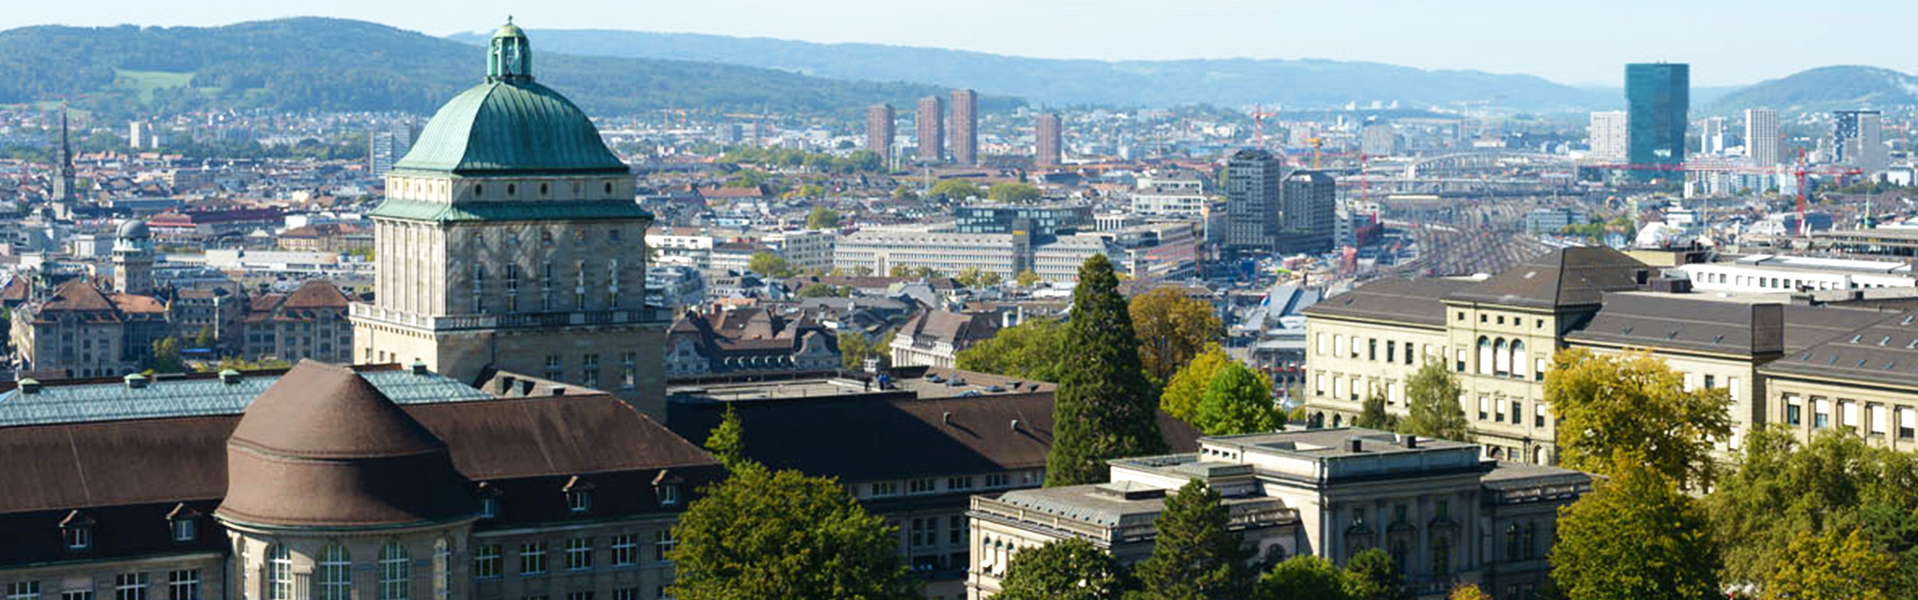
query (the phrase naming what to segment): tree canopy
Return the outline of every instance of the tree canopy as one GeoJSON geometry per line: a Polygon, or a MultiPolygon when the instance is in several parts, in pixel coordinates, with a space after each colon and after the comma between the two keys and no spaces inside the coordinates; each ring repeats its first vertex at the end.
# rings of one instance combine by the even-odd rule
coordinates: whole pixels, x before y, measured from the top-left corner
{"type": "Polygon", "coordinates": [[[790,277],[798,273],[785,258],[770,252],[756,252],[749,258],[748,269],[753,272],[766,277],[781,278],[790,277]]]}
{"type": "Polygon", "coordinates": [[[1298,554],[1282,562],[1257,579],[1254,597],[1259,600],[1285,600],[1304,599],[1347,600],[1346,575],[1328,559],[1310,554],[1298,554]]]}
{"type": "Polygon", "coordinates": [[[1346,595],[1353,600],[1403,600],[1409,597],[1405,588],[1404,579],[1401,569],[1386,551],[1378,548],[1368,548],[1355,554],[1347,561],[1345,583],[1346,595]]]}
{"type": "Polygon", "coordinates": [[[1639,452],[1657,471],[1686,487],[1708,487],[1713,477],[1712,439],[1725,440],[1731,434],[1728,390],[1722,388],[1685,390],[1683,377],[1669,368],[1664,361],[1645,354],[1620,356],[1595,354],[1581,347],[1558,352],[1546,376],[1545,399],[1561,422],[1556,440],[1561,466],[1600,473],[1618,463],[1613,455],[1622,452],[1639,452]]]}
{"type": "Polygon", "coordinates": [[[1862,531],[1853,530],[1848,534],[1835,529],[1820,534],[1802,533],[1789,545],[1777,569],[1767,579],[1763,593],[1765,600],[1885,600],[1910,593],[1911,588],[1901,586],[1897,559],[1875,548],[1862,531]]]}
{"type": "Polygon", "coordinates": [[[1001,590],[994,598],[1000,600],[1117,600],[1135,585],[1129,573],[1109,552],[1079,538],[1068,538],[1015,553],[1000,584],[1001,590]]]}
{"type": "Polygon", "coordinates": [[[1461,387],[1454,375],[1439,361],[1426,361],[1406,382],[1408,413],[1399,423],[1399,432],[1425,437],[1464,442],[1472,442],[1470,425],[1460,404],[1461,387]]]}
{"type": "Polygon", "coordinates": [[[1167,449],[1156,420],[1157,403],[1138,357],[1138,343],[1124,297],[1118,293],[1118,280],[1108,259],[1102,254],[1092,254],[1080,268],[1063,346],[1071,351],[1071,367],[1060,370],[1054,405],[1054,438],[1048,454],[1046,486],[1106,482],[1109,477],[1107,459],[1163,453],[1167,449]]]}
{"type": "Polygon", "coordinates": [[[182,343],[180,339],[171,335],[154,341],[151,346],[151,357],[149,363],[150,368],[157,373],[182,373],[189,370],[182,357],[182,343]]]}
{"type": "Polygon", "coordinates": [[[1194,600],[1247,598],[1252,590],[1256,575],[1248,566],[1252,551],[1243,545],[1241,535],[1228,531],[1229,514],[1218,492],[1208,487],[1203,480],[1193,479],[1165,499],[1163,509],[1155,522],[1157,531],[1151,556],[1135,567],[1145,598],[1153,600],[1194,600]]]}
{"type": "Polygon", "coordinates": [[[1189,297],[1178,287],[1160,287],[1139,295],[1132,299],[1128,309],[1140,342],[1139,356],[1148,373],[1157,381],[1164,382],[1211,344],[1221,341],[1224,327],[1211,305],[1205,301],[1189,297]]]}
{"type": "Polygon", "coordinates": [[[747,459],[744,449],[743,430],[741,423],[733,406],[728,404],[720,423],[711,430],[703,446],[730,471],[736,471],[744,466],[747,459]]]}
{"type": "Polygon", "coordinates": [[[1015,277],[1015,283],[1021,287],[1029,288],[1035,286],[1043,280],[1037,274],[1030,270],[1026,270],[1018,273],[1015,277]]]}
{"type": "Polygon", "coordinates": [[[983,271],[975,267],[966,267],[954,278],[960,285],[970,288],[988,288],[998,285],[1002,280],[1001,276],[992,271],[983,271]]]}
{"type": "Polygon", "coordinates": [[[1233,362],[1222,349],[1214,345],[1194,357],[1175,373],[1165,387],[1160,396],[1160,409],[1171,416],[1196,427],[1199,406],[1211,381],[1226,364],[1233,362]]]}
{"type": "Polygon", "coordinates": [[[1696,500],[1681,492],[1674,481],[1642,459],[1622,453],[1614,457],[1618,464],[1606,470],[1615,474],[1611,480],[1595,483],[1594,490],[1563,510],[1557,523],[1558,537],[1550,556],[1553,581],[1570,598],[1598,600],[1629,600],[1647,598],[1702,600],[1721,598],[1718,573],[1721,563],[1717,546],[1711,538],[1706,513],[1696,500]]]}
{"type": "Polygon", "coordinates": [[[928,191],[928,195],[938,198],[943,198],[951,200],[962,200],[985,197],[985,193],[974,183],[960,179],[946,179],[934,184],[928,191]]]}
{"type": "Polygon", "coordinates": [[[1004,182],[993,184],[986,194],[989,199],[1002,202],[1024,203],[1036,201],[1042,198],[1044,192],[1039,188],[1028,184],[1013,182],[1004,182]]]}
{"type": "Polygon", "coordinates": [[[859,598],[869,600],[914,600],[920,597],[919,582],[899,556],[896,529],[860,506],[837,480],[747,465],[723,481],[702,488],[703,497],[693,502],[672,530],[677,543],[668,555],[675,565],[674,597],[688,600],[755,600],[765,598],[859,598]]]}
{"type": "Polygon", "coordinates": [[[1230,361],[1220,368],[1206,387],[1192,424],[1208,435],[1229,435],[1276,431],[1284,426],[1273,397],[1271,380],[1235,361],[1230,361]]]}
{"type": "Polygon", "coordinates": [[[1355,418],[1352,422],[1355,427],[1367,428],[1388,431],[1396,430],[1399,425],[1399,417],[1387,412],[1385,398],[1378,394],[1374,393],[1366,396],[1362,404],[1361,414],[1355,418]]]}
{"type": "Polygon", "coordinates": [[[959,369],[1038,381],[1058,382],[1061,376],[1061,368],[1067,356],[1065,337],[1066,327],[1059,321],[1042,317],[1033,317],[1015,326],[1001,329],[992,337],[956,354],[956,365],[959,369]]]}
{"type": "Polygon", "coordinates": [[[807,229],[833,229],[839,226],[841,219],[840,213],[836,210],[823,206],[814,206],[807,216],[807,229]]]}

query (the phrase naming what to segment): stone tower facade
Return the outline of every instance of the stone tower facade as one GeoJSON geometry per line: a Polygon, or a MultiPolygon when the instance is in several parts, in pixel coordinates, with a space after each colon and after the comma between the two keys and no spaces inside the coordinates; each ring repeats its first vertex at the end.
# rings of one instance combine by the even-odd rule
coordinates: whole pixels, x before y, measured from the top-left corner
{"type": "Polygon", "coordinates": [[[135,218],[122,222],[117,231],[112,251],[112,262],[114,266],[113,280],[115,291],[125,294],[147,295],[153,292],[155,283],[152,272],[154,259],[149,230],[145,223],[135,218]]]}

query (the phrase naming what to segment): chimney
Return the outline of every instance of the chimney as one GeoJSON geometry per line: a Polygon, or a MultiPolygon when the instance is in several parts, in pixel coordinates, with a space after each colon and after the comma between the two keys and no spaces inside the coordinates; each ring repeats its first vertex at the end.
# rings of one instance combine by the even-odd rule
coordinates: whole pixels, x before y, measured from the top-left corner
{"type": "Polygon", "coordinates": [[[1354,437],[1347,440],[1348,444],[1348,451],[1353,452],[1359,452],[1363,451],[1362,439],[1354,437]]]}
{"type": "Polygon", "coordinates": [[[19,380],[18,384],[20,391],[24,394],[37,394],[41,388],[41,383],[35,379],[29,378],[19,380]]]}
{"type": "Polygon", "coordinates": [[[128,389],[142,389],[147,387],[148,380],[145,376],[139,373],[132,373],[123,377],[123,381],[128,389]]]}
{"type": "Polygon", "coordinates": [[[427,366],[422,360],[417,359],[409,365],[410,372],[415,375],[425,375],[428,373],[427,366]]]}
{"type": "Polygon", "coordinates": [[[231,385],[239,383],[242,377],[241,373],[236,370],[230,369],[224,369],[218,373],[219,380],[222,384],[231,385]]]}
{"type": "Polygon", "coordinates": [[[1400,440],[1403,447],[1407,449],[1416,449],[1418,446],[1418,437],[1415,435],[1408,435],[1402,435],[1400,440]]]}

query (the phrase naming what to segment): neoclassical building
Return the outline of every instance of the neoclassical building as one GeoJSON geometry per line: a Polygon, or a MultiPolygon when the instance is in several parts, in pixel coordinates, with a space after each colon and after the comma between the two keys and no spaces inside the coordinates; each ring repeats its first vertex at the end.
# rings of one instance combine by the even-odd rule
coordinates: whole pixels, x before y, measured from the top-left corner
{"type": "Polygon", "coordinates": [[[498,29],[488,48],[486,80],[448,101],[426,125],[414,146],[386,177],[386,198],[373,212],[377,280],[374,302],[353,305],[354,360],[361,363],[424,362],[431,370],[471,383],[494,371],[516,372],[614,393],[645,406],[659,406],[663,341],[670,315],[645,305],[645,232],[653,218],[635,203],[631,170],[604,145],[594,124],[570,100],[533,80],[531,48],[523,31],[510,23],[498,29]]]}
{"type": "Polygon", "coordinates": [[[102,381],[23,382],[0,390],[0,448],[11,464],[0,472],[0,588],[10,600],[522,600],[652,600],[670,596],[672,527],[699,487],[724,476],[714,459],[619,399],[603,393],[500,399],[422,368],[348,367],[306,361],[285,372],[225,373],[102,381]]]}

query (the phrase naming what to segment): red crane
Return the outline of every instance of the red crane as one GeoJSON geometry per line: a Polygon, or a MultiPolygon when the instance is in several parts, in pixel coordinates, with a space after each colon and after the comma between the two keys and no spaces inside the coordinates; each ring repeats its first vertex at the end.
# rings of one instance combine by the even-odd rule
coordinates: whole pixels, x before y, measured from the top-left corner
{"type": "Polygon", "coordinates": [[[1250,114],[1255,126],[1255,144],[1258,149],[1265,150],[1265,140],[1262,126],[1264,121],[1267,117],[1276,116],[1278,112],[1264,112],[1261,105],[1255,105],[1254,110],[1250,114]]]}
{"type": "MultiPolygon", "coordinates": [[[[1772,168],[1726,162],[1705,162],[1689,161],[1684,163],[1622,164],[1597,165],[1597,168],[1611,170],[1629,170],[1675,172],[1710,172],[1769,175],[1777,172],[1772,168]]],[[[1860,168],[1836,165],[1807,166],[1804,152],[1801,148],[1792,173],[1796,179],[1795,209],[1799,236],[1809,235],[1809,226],[1806,220],[1807,204],[1807,174],[1831,176],[1852,176],[1864,174],[1860,168]]]]}

